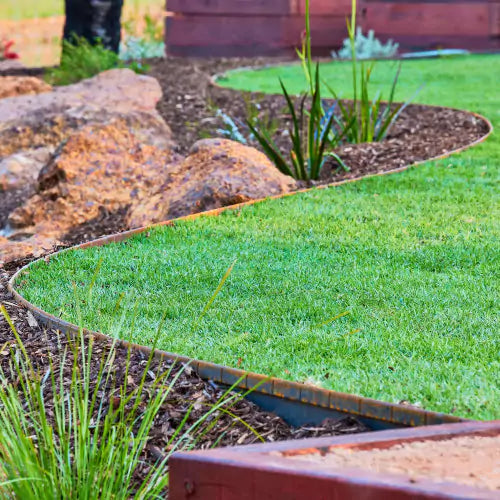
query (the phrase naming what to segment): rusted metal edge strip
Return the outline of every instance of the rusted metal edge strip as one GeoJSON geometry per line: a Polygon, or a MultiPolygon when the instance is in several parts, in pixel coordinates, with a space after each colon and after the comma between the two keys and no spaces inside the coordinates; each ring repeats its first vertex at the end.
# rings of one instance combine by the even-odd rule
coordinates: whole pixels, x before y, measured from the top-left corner
{"type": "MultiPolygon", "coordinates": [[[[293,401],[300,402],[323,408],[328,408],[356,416],[365,417],[401,425],[416,426],[458,422],[468,420],[459,417],[398,404],[383,402],[377,400],[310,386],[207,362],[156,349],[154,356],[188,363],[202,378],[228,385],[238,382],[237,387],[246,390],[252,389],[258,392],[293,401]]],[[[156,227],[173,225],[178,221],[191,220],[206,216],[217,216],[227,211],[234,210],[269,200],[282,198],[319,189],[324,189],[358,181],[362,179],[401,172],[411,167],[444,158],[474,146],[486,140],[493,131],[493,127],[489,120],[479,114],[470,113],[488,125],[488,131],[484,136],[470,144],[434,158],[388,171],[333,183],[233,205],[182,217],[104,237],[56,252],[55,255],[70,251],[119,242],[156,227]]],[[[17,302],[27,308],[47,327],[74,334],[81,331],[98,339],[107,340],[117,340],[103,333],[87,330],[48,313],[26,300],[15,288],[15,283],[19,275],[44,258],[32,262],[17,271],[8,282],[8,288],[17,302]]],[[[151,348],[119,339],[118,345],[151,354],[151,348]]]]}
{"type": "MultiPolygon", "coordinates": [[[[309,405],[338,411],[347,415],[357,416],[410,427],[467,421],[467,419],[399,404],[389,403],[363,397],[310,386],[305,384],[289,381],[195,359],[161,350],[155,350],[153,354],[155,358],[187,363],[203,379],[230,386],[236,384],[235,387],[245,391],[250,390],[287,400],[304,403],[309,405]]],[[[105,334],[85,329],[47,313],[26,300],[12,287],[12,279],[9,283],[9,289],[13,294],[16,301],[27,308],[45,326],[49,329],[55,329],[73,336],[82,333],[87,336],[92,336],[98,340],[113,341],[119,346],[142,352],[148,356],[152,353],[152,348],[120,339],[115,339],[105,334]]],[[[13,276],[14,281],[18,273],[13,276]]],[[[22,269],[28,268],[30,264],[22,269]]]]}

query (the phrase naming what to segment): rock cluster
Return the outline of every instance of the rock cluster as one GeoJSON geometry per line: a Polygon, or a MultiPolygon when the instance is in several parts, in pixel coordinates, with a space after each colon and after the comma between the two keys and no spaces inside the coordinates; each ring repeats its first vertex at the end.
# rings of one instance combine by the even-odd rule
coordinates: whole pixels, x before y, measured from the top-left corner
{"type": "Polygon", "coordinates": [[[290,191],[295,188],[295,181],[279,172],[263,154],[252,148],[224,139],[208,139],[196,142],[186,158],[181,158],[176,152],[170,129],[156,111],[155,106],[161,95],[160,85],[151,77],[139,76],[125,69],[107,71],[91,79],[35,95],[25,95],[0,99],[0,193],[33,185],[34,194],[9,213],[6,227],[0,229],[0,264],[32,254],[39,255],[58,243],[75,227],[93,220],[102,212],[111,213],[125,210],[127,227],[133,228],[185,215],[290,191]]]}

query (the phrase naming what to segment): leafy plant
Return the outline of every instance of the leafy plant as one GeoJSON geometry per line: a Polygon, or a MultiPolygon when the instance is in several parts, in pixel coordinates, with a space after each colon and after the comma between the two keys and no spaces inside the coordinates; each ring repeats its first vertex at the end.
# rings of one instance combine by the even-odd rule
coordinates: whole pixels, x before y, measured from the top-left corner
{"type": "Polygon", "coordinates": [[[125,61],[164,57],[165,53],[165,44],[163,38],[163,27],[162,18],[155,17],[149,14],[145,14],[143,18],[144,28],[139,35],[136,28],[137,22],[131,18],[123,23],[125,34],[124,40],[121,44],[119,53],[120,59],[125,61]]]}
{"type": "Polygon", "coordinates": [[[223,136],[234,141],[239,142],[246,145],[248,142],[244,134],[240,129],[242,125],[239,119],[234,119],[220,109],[218,109],[216,113],[216,117],[221,119],[222,123],[222,127],[216,130],[218,133],[223,136]]]}
{"type": "Polygon", "coordinates": [[[93,45],[83,38],[78,38],[72,43],[63,40],[63,48],[60,66],[48,69],[45,74],[45,78],[47,82],[53,85],[66,85],[77,82],[83,79],[89,78],[103,71],[115,68],[129,68],[139,73],[144,73],[148,68],[136,62],[125,64],[119,60],[118,55],[113,52],[106,49],[100,43],[93,45]]]}
{"type": "Polygon", "coordinates": [[[366,36],[363,34],[362,30],[359,26],[356,30],[356,34],[353,41],[351,37],[349,37],[343,41],[343,46],[338,52],[332,51],[332,57],[336,59],[352,59],[352,54],[353,42],[357,60],[375,59],[392,58],[396,56],[399,48],[399,44],[395,43],[390,39],[385,44],[376,38],[373,30],[369,30],[366,36]]]}
{"type": "Polygon", "coordinates": [[[163,28],[164,26],[162,17],[158,18],[146,13],[144,17],[145,26],[144,33],[146,40],[151,41],[163,42],[163,28]]]}
{"type": "MultiPolygon", "coordinates": [[[[36,498],[41,500],[59,498],[88,499],[148,499],[164,497],[168,482],[167,461],[173,453],[180,449],[192,449],[200,438],[217,423],[217,414],[229,414],[237,421],[242,421],[230,412],[230,408],[245,395],[231,393],[232,387],[193,424],[187,423],[192,407],[187,412],[155,464],[145,466],[143,457],[154,421],[184,368],[173,365],[165,374],[155,374],[154,382],[145,382],[152,372],[152,354],[148,359],[139,380],[129,382],[130,366],[130,350],[121,379],[115,381],[113,364],[116,352],[114,345],[97,360],[92,338],[86,342],[82,335],[65,349],[59,367],[51,359],[50,368],[44,373],[39,373],[31,361],[17,332],[4,307],[0,306],[1,311],[11,326],[17,345],[12,351],[12,374],[0,373],[0,497],[5,498],[36,498]],[[71,383],[65,382],[64,367],[69,367],[71,383]],[[140,479],[137,473],[139,467],[143,471],[140,479]],[[97,374],[92,368],[97,363],[97,374]]],[[[244,424],[261,439],[253,428],[244,424]]]]}
{"type": "Polygon", "coordinates": [[[319,63],[313,69],[310,22],[310,0],[306,0],[306,26],[302,49],[297,51],[303,67],[308,89],[300,98],[297,112],[294,102],[281,79],[280,80],[281,89],[286,101],[292,124],[288,131],[292,145],[289,158],[285,157],[276,143],[273,139],[268,127],[260,121],[253,123],[247,119],[248,126],[265,153],[281,172],[298,180],[308,181],[318,179],[327,156],[333,156],[342,167],[346,168],[339,157],[331,151],[349,131],[346,123],[339,134],[334,126],[335,120],[335,108],[326,111],[321,97],[320,74],[319,63]]]}
{"type": "Polygon", "coordinates": [[[243,99],[245,106],[245,121],[238,118],[233,118],[220,109],[216,109],[215,114],[217,118],[221,120],[221,127],[217,129],[217,133],[232,140],[247,145],[248,143],[256,140],[255,136],[249,128],[247,122],[255,126],[260,125],[266,129],[271,136],[275,134],[279,127],[279,123],[277,118],[271,116],[267,110],[263,110],[261,104],[254,96],[243,94],[243,99]]]}
{"type": "Polygon", "coordinates": [[[359,143],[380,141],[385,138],[401,113],[411,101],[411,99],[404,103],[394,104],[395,93],[401,70],[400,62],[393,80],[388,100],[384,102],[382,94],[379,90],[373,99],[370,98],[370,81],[375,65],[373,60],[367,67],[364,62],[358,63],[355,40],[356,28],[356,0],[352,0],[352,7],[351,18],[347,22],[348,35],[350,41],[353,91],[353,102],[347,105],[341,101],[332,87],[325,83],[328,89],[337,101],[340,112],[340,117],[335,117],[336,124],[343,131],[347,141],[353,143],[359,143]]]}
{"type": "MultiPolygon", "coordinates": [[[[281,172],[298,180],[311,180],[318,179],[327,155],[334,156],[338,162],[343,165],[339,157],[335,153],[326,150],[332,143],[330,135],[333,131],[334,113],[325,116],[320,96],[319,65],[316,65],[313,92],[309,109],[306,110],[306,102],[309,94],[304,94],[300,99],[298,112],[296,112],[294,103],[281,79],[280,84],[290,112],[292,123],[289,133],[292,145],[288,159],[284,156],[266,128],[261,126],[257,127],[247,121],[248,126],[261,146],[264,152],[281,172]]],[[[341,136],[335,136],[340,142],[341,136]]]]}
{"type": "Polygon", "coordinates": [[[157,58],[164,57],[165,53],[165,45],[163,41],[150,40],[146,40],[142,38],[133,36],[128,36],[121,45],[119,55],[120,59],[125,61],[146,59],[151,58],[157,58]]]}

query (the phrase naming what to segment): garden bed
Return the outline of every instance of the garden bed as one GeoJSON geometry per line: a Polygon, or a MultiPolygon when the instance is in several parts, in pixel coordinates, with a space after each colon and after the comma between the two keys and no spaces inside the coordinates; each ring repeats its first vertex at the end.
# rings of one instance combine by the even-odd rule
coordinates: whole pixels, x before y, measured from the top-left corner
{"type": "MultiPolygon", "coordinates": [[[[179,58],[149,60],[149,74],[158,80],[164,93],[156,108],[172,130],[177,153],[186,154],[199,138],[221,136],[220,132],[223,122],[216,114],[220,110],[239,124],[244,123],[251,102],[259,106],[262,114],[267,114],[270,120],[277,119],[281,128],[288,124],[288,117],[283,114],[284,98],[278,94],[247,93],[221,87],[213,84],[212,76],[242,66],[263,66],[285,60],[259,58],[253,59],[234,59],[190,60],[179,58]]],[[[469,112],[441,107],[410,104],[403,112],[386,139],[380,143],[350,144],[339,147],[336,151],[348,169],[341,168],[333,158],[328,158],[319,180],[308,183],[298,182],[297,188],[355,179],[368,175],[379,174],[403,168],[409,165],[445,155],[468,146],[481,139],[490,131],[490,125],[483,119],[469,112]]],[[[72,227],[62,239],[67,245],[131,228],[126,219],[127,207],[111,212],[105,211],[91,221],[72,227]]],[[[33,194],[34,188],[23,188],[4,193],[7,201],[0,206],[0,230],[11,212],[33,194]]],[[[17,75],[42,76],[44,70],[28,68],[8,72],[17,75]]],[[[286,134],[278,134],[276,140],[282,151],[288,154],[289,140],[286,134]]],[[[416,81],[411,91],[416,91],[422,82],[416,81]]],[[[248,140],[251,145],[259,147],[254,141],[248,140]]],[[[285,68],[285,74],[290,70],[285,68]]]]}
{"type": "MultiPolygon", "coordinates": [[[[170,58],[152,63],[149,74],[159,80],[164,93],[157,107],[166,122],[170,124],[179,145],[180,152],[186,152],[199,137],[220,135],[221,120],[216,118],[215,113],[219,109],[238,123],[245,123],[250,102],[258,105],[262,114],[268,112],[270,120],[277,119],[281,129],[289,123],[284,111],[286,102],[283,96],[276,94],[268,95],[256,92],[248,93],[213,85],[211,75],[222,72],[233,64],[225,61],[187,61],[183,59],[170,58]]],[[[489,132],[489,125],[481,119],[465,111],[411,104],[402,113],[384,142],[343,146],[337,152],[349,169],[347,173],[332,161],[325,169],[321,184],[345,179],[357,178],[367,174],[384,172],[443,155],[471,144],[489,132]]],[[[271,62],[265,59],[243,60],[236,63],[257,66],[271,62]]],[[[283,135],[276,140],[283,151],[289,151],[289,139],[283,135]]],[[[420,87],[416,81],[414,91],[420,87]]],[[[220,83],[226,79],[220,76],[220,83]]]]}
{"type": "MultiPolygon", "coordinates": [[[[130,326],[133,341],[151,346],[161,317],[165,313],[165,329],[158,346],[171,351],[244,369],[403,404],[374,406],[375,413],[399,411],[400,415],[422,417],[421,406],[473,418],[490,418],[498,413],[498,385],[494,378],[497,351],[490,332],[493,328],[495,227],[491,206],[493,183],[486,164],[463,156],[434,165],[429,164],[397,176],[370,179],[336,189],[318,190],[225,212],[221,217],[200,219],[151,230],[123,243],[48,257],[36,264],[17,281],[18,290],[37,305],[73,323],[79,320],[78,307],[83,308],[83,325],[109,333],[119,294],[125,293],[119,327],[113,332],[121,338],[130,326]],[[99,307],[87,307],[92,276],[99,265],[92,298],[99,307]],[[228,280],[211,302],[211,295],[233,262],[228,280]],[[129,311],[138,303],[136,328],[131,328],[129,311]]],[[[348,146],[339,151],[351,169],[347,172],[330,165],[320,183],[351,179],[368,174],[383,173],[469,145],[489,131],[487,122],[467,112],[416,105],[409,107],[389,139],[378,145],[348,146]]],[[[158,108],[172,126],[180,154],[202,135],[214,134],[221,125],[215,116],[217,108],[241,119],[247,101],[237,92],[212,86],[209,74],[225,70],[235,63],[222,62],[198,63],[169,60],[152,63],[165,91],[158,108]],[[188,72],[187,84],[179,84],[188,72]]],[[[294,428],[245,400],[232,410],[268,441],[366,430],[362,422],[345,419],[316,422],[314,426],[294,428]]],[[[67,344],[54,331],[44,331],[33,316],[14,304],[5,289],[10,274],[31,259],[29,255],[2,271],[1,300],[5,302],[32,358],[43,372],[50,358],[56,359],[67,344]]],[[[193,400],[212,405],[224,391],[187,368],[164,418],[160,418],[146,453],[149,461],[162,456],[167,428],[184,416],[193,400]]],[[[115,211],[69,231],[65,243],[79,243],[107,233],[126,229],[125,212],[115,211]]],[[[239,419],[221,419],[199,445],[247,443],[259,439],[239,419]]],[[[8,325],[0,321],[1,362],[5,365],[16,350],[8,325]]],[[[282,102],[276,96],[259,97],[262,107],[281,117],[282,102]]],[[[139,349],[133,353],[132,380],[140,376],[145,354],[139,349]]],[[[22,190],[7,193],[9,211],[26,194],[22,190]]],[[[118,378],[127,351],[120,347],[116,360],[118,378]]],[[[109,341],[98,342],[98,352],[107,352],[109,341]]]]}
{"type": "Polygon", "coordinates": [[[411,499],[497,498],[500,490],[498,471],[499,449],[499,423],[467,423],[383,432],[375,434],[335,438],[317,439],[209,451],[177,454],[172,459],[171,484],[172,500],[187,498],[210,500],[215,499],[223,491],[228,500],[243,498],[249,500],[267,497],[272,498],[300,499],[313,490],[317,496],[328,498],[365,498],[375,500],[388,498],[411,499]]]}

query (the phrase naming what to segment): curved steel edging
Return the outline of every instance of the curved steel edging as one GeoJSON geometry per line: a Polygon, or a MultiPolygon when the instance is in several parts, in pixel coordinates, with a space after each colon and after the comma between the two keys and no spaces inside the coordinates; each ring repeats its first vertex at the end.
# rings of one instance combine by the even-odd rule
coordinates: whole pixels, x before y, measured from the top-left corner
{"type": "MultiPolygon", "coordinates": [[[[374,429],[380,429],[398,427],[410,427],[467,421],[467,419],[400,404],[389,403],[363,397],[315,387],[304,384],[267,376],[191,358],[161,350],[155,350],[154,357],[158,359],[166,359],[186,363],[203,379],[209,379],[226,386],[236,385],[235,389],[244,391],[253,390],[250,399],[269,410],[293,411],[299,403],[308,412],[316,412],[315,422],[308,422],[302,417],[287,419],[292,423],[318,423],[328,415],[336,414],[345,416],[350,415],[357,417],[374,429]]],[[[47,313],[25,299],[13,288],[12,283],[22,270],[30,267],[36,260],[16,273],[9,283],[9,288],[18,303],[26,307],[45,327],[73,335],[82,332],[99,340],[109,341],[116,340],[118,346],[142,352],[146,355],[151,355],[152,348],[119,339],[117,340],[105,334],[85,329],[47,313]]],[[[287,420],[286,415],[280,415],[287,420]]]]}
{"type": "MultiPolygon", "coordinates": [[[[235,384],[242,390],[253,390],[252,395],[256,401],[269,409],[283,407],[283,403],[288,403],[287,410],[293,412],[297,405],[306,406],[308,410],[326,410],[318,413],[318,418],[323,417],[329,412],[355,416],[369,423],[375,428],[385,428],[397,426],[416,426],[458,422],[468,420],[459,417],[425,410],[405,405],[384,402],[372,399],[315,387],[220,365],[160,350],[155,350],[154,357],[188,362],[200,377],[228,386],[235,384]]],[[[120,242],[155,227],[173,225],[178,221],[189,220],[205,216],[216,216],[226,211],[238,209],[271,199],[278,199],[317,189],[323,189],[338,186],[366,178],[391,174],[401,172],[413,166],[448,157],[485,141],[493,131],[493,127],[489,120],[479,114],[470,113],[488,125],[488,131],[484,136],[470,144],[433,158],[388,171],[340,181],[324,185],[233,205],[178,218],[104,237],[56,252],[54,255],[69,251],[120,242]]],[[[18,270],[8,282],[8,288],[17,302],[27,308],[47,327],[74,334],[80,331],[102,340],[114,340],[109,335],[80,328],[76,325],[49,314],[28,301],[17,292],[14,285],[19,276],[37,262],[52,257],[48,256],[34,261],[18,270]]],[[[119,339],[117,344],[148,354],[152,352],[151,348],[119,339]]]]}

